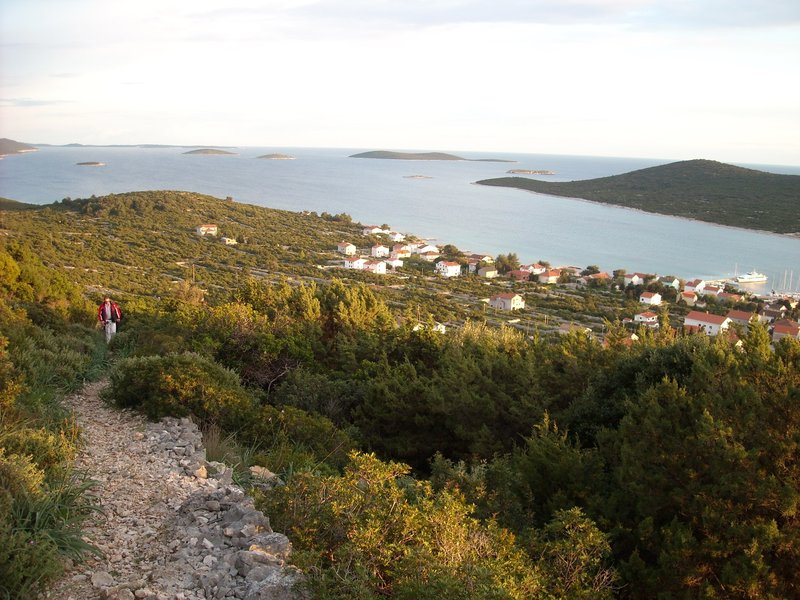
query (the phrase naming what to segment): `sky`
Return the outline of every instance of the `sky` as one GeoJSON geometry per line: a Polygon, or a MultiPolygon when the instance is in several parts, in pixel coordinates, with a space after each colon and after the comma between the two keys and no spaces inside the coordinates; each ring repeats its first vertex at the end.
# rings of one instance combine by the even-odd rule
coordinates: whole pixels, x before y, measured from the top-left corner
{"type": "Polygon", "coordinates": [[[189,0],[1,0],[0,5],[0,136],[30,143],[213,145],[535,153],[686,159],[702,158],[741,163],[800,165],[800,0],[189,0]]]}

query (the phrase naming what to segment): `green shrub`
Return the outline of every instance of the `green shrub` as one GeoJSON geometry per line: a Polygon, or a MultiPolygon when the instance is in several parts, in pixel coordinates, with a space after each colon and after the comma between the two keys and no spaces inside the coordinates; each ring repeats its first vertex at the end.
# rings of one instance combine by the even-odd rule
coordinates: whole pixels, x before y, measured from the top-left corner
{"type": "Polygon", "coordinates": [[[290,466],[297,468],[304,464],[311,466],[321,463],[325,463],[335,468],[340,468],[347,463],[349,453],[355,446],[353,440],[344,432],[338,429],[329,419],[289,406],[280,409],[266,405],[259,408],[251,420],[243,423],[239,432],[239,438],[245,443],[258,445],[263,455],[270,455],[272,463],[267,465],[271,470],[283,470],[290,466]]]}
{"type": "Polygon", "coordinates": [[[43,428],[18,427],[0,433],[0,448],[4,448],[8,454],[26,455],[30,457],[37,467],[46,473],[50,473],[68,461],[73,460],[76,452],[75,444],[68,439],[64,431],[54,433],[43,428]]]}
{"type": "Polygon", "coordinates": [[[111,384],[107,395],[120,406],[139,409],[152,419],[157,419],[167,416],[183,417],[193,415],[206,424],[215,423],[227,431],[235,430],[248,420],[254,409],[254,400],[242,386],[236,373],[221,366],[212,360],[193,353],[163,355],[122,359],[111,373],[111,384]]]}

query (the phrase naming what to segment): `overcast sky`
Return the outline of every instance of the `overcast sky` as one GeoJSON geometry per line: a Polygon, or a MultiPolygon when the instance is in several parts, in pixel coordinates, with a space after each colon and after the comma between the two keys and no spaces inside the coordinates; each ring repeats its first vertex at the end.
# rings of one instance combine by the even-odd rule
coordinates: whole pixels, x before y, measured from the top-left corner
{"type": "Polygon", "coordinates": [[[0,11],[0,136],[33,143],[137,143],[513,152],[649,157],[671,159],[707,158],[732,162],[800,165],[800,0],[199,0],[1,0],[0,11]]]}

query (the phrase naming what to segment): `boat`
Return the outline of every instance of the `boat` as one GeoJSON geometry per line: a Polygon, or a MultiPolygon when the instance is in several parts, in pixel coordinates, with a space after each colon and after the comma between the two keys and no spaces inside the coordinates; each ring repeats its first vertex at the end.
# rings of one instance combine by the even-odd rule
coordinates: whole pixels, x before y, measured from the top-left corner
{"type": "Polygon", "coordinates": [[[751,271],[744,274],[736,277],[736,281],[739,283],[762,283],[768,280],[767,276],[763,274],[756,271],[751,271]]]}

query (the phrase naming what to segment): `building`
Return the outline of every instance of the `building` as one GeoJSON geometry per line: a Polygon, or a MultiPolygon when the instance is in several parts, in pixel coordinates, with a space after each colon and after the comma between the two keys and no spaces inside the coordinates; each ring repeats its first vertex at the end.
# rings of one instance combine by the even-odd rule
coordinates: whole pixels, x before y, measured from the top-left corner
{"type": "Polygon", "coordinates": [[[428,262],[433,262],[437,260],[440,256],[439,251],[430,251],[424,252],[419,254],[420,258],[428,262]]]}
{"type": "Polygon", "coordinates": [[[659,327],[658,316],[657,314],[651,311],[645,311],[634,316],[633,322],[638,325],[641,325],[652,329],[656,329],[659,327]]]}
{"type": "Polygon", "coordinates": [[[349,255],[347,256],[355,255],[357,250],[355,245],[345,241],[341,241],[337,246],[337,251],[342,254],[349,255]]]}
{"type": "Polygon", "coordinates": [[[752,319],[757,316],[752,312],[743,311],[739,310],[730,310],[726,316],[730,319],[732,324],[737,324],[741,326],[744,330],[746,332],[752,319]]]}
{"type": "Polygon", "coordinates": [[[439,249],[437,246],[430,244],[425,244],[423,245],[417,245],[416,249],[411,250],[417,254],[423,254],[433,252],[439,253],[439,249]]]}
{"type": "Polygon", "coordinates": [[[529,281],[531,276],[530,272],[526,270],[513,270],[508,272],[508,277],[516,281],[529,281]]]}
{"type": "Polygon", "coordinates": [[[215,224],[200,224],[195,229],[197,235],[202,236],[209,235],[216,236],[218,233],[218,226],[215,224]]]}
{"type": "Polygon", "coordinates": [[[655,306],[660,305],[662,301],[662,297],[659,293],[646,291],[641,293],[639,300],[640,303],[655,306]]]}
{"type": "Polygon", "coordinates": [[[538,275],[548,270],[544,266],[538,263],[532,263],[534,264],[522,265],[520,267],[521,270],[525,270],[534,275],[538,275]]]}
{"type": "Polygon", "coordinates": [[[552,284],[557,283],[561,275],[561,270],[546,270],[538,275],[538,279],[539,283],[544,284],[552,284]]]}
{"type": "Polygon", "coordinates": [[[367,261],[363,258],[353,256],[344,260],[344,267],[350,269],[363,270],[365,267],[367,261]]]}
{"type": "Polygon", "coordinates": [[[404,234],[397,232],[393,231],[389,231],[388,235],[391,240],[395,242],[400,242],[404,240],[406,236],[404,234]]]}
{"type": "Polygon", "coordinates": [[[224,236],[220,238],[220,240],[223,244],[231,246],[231,245],[235,245],[239,242],[234,238],[228,237],[224,237],[224,236]]]}
{"type": "Polygon", "coordinates": [[[786,337],[797,339],[800,339],[800,325],[796,322],[789,319],[782,319],[775,322],[772,328],[772,341],[777,342],[786,337]]]}
{"type": "Polygon", "coordinates": [[[436,271],[441,275],[445,277],[455,277],[461,275],[461,266],[459,263],[450,261],[439,261],[435,266],[436,271]]]}
{"type": "Polygon", "coordinates": [[[697,303],[697,294],[691,291],[687,292],[685,291],[680,293],[679,297],[679,301],[683,301],[686,305],[692,307],[697,303]]]}
{"type": "Polygon", "coordinates": [[[498,276],[498,272],[494,266],[486,266],[479,268],[477,272],[478,276],[491,279],[491,278],[495,278],[498,276]]]}
{"type": "Polygon", "coordinates": [[[702,293],[706,285],[705,281],[701,279],[694,279],[685,283],[684,287],[684,291],[689,292],[693,292],[698,295],[702,293]]]}
{"type": "Polygon", "coordinates": [[[390,257],[386,262],[387,266],[388,266],[395,270],[403,267],[404,261],[394,256],[390,256],[390,257]]]}
{"type": "Polygon", "coordinates": [[[509,293],[503,293],[491,297],[489,303],[490,306],[498,310],[510,311],[524,309],[525,305],[524,299],[519,294],[509,293]]]}
{"type": "Polygon", "coordinates": [[[384,231],[380,226],[374,225],[366,225],[362,230],[362,235],[370,235],[375,234],[384,233],[384,231]]]}
{"type": "Polygon", "coordinates": [[[389,256],[390,252],[389,248],[386,246],[378,244],[379,245],[374,245],[371,249],[371,256],[376,258],[389,256]]]}
{"type": "Polygon", "coordinates": [[[716,315],[698,311],[690,311],[685,318],[684,323],[684,330],[701,332],[714,337],[731,326],[731,319],[726,316],[716,315]]]}
{"type": "Polygon", "coordinates": [[[402,244],[395,244],[392,249],[392,254],[397,258],[408,258],[411,256],[411,252],[410,248],[406,245],[402,244]]]}
{"type": "Polygon", "coordinates": [[[365,261],[363,268],[364,270],[372,273],[381,275],[386,273],[386,266],[387,266],[385,261],[365,261]]]}
{"type": "Polygon", "coordinates": [[[677,291],[681,290],[680,289],[680,280],[673,276],[662,276],[664,277],[659,277],[658,281],[665,287],[671,287],[677,291]]]}
{"type": "Polygon", "coordinates": [[[706,285],[703,289],[701,293],[705,296],[712,296],[716,297],[720,295],[723,291],[721,287],[710,285],[706,285]]]}
{"type": "Polygon", "coordinates": [[[649,275],[641,273],[631,273],[624,275],[623,280],[625,286],[630,285],[636,286],[639,285],[643,285],[646,279],[650,277],[649,275]]]}

